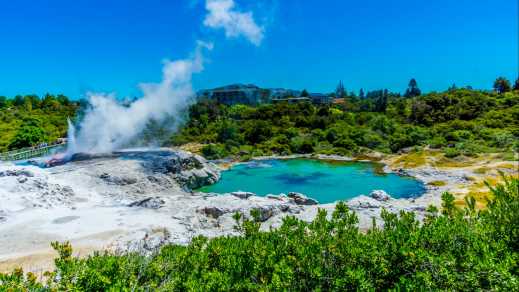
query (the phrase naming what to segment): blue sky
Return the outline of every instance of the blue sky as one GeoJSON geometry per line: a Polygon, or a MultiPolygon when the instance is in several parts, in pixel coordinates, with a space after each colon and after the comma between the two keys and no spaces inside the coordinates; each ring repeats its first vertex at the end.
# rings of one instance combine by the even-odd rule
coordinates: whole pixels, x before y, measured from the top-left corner
{"type": "Polygon", "coordinates": [[[496,77],[502,75],[515,80],[518,69],[518,9],[516,0],[436,0],[432,1],[410,0],[395,1],[379,0],[352,1],[346,0],[235,0],[238,11],[253,11],[254,21],[264,29],[264,38],[259,46],[252,44],[243,37],[227,38],[223,30],[203,26],[206,11],[204,0],[74,0],[0,0],[0,95],[63,93],[75,98],[83,97],[87,91],[115,92],[118,97],[140,96],[138,83],[160,81],[162,60],[184,58],[192,52],[197,40],[212,41],[216,47],[205,56],[208,60],[204,71],[194,76],[195,89],[208,88],[231,83],[254,83],[263,87],[283,87],[330,93],[341,79],[348,90],[387,88],[394,91],[404,91],[410,77],[415,77],[424,91],[442,90],[454,83],[488,90],[496,77]]]}

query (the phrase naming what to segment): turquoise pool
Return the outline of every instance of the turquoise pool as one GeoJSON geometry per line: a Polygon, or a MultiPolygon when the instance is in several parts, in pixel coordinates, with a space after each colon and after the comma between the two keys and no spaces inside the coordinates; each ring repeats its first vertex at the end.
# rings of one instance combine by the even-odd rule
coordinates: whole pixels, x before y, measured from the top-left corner
{"type": "Polygon", "coordinates": [[[362,194],[368,195],[373,190],[382,189],[395,198],[406,198],[420,196],[425,190],[423,183],[411,177],[400,176],[395,174],[380,174],[375,170],[381,165],[365,162],[334,162],[306,159],[291,159],[289,160],[275,160],[255,161],[237,165],[222,173],[222,178],[218,183],[201,188],[200,191],[207,192],[225,193],[242,190],[252,192],[262,196],[269,194],[276,194],[292,192],[299,192],[315,199],[322,203],[328,203],[340,200],[347,200],[362,194]]]}

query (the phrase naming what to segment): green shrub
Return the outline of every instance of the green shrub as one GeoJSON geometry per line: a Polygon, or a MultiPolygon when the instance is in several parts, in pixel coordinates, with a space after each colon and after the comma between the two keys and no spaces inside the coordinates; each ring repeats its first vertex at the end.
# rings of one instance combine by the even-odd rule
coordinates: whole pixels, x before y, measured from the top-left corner
{"type": "Polygon", "coordinates": [[[449,158],[453,158],[458,156],[461,155],[460,151],[456,148],[444,148],[443,150],[445,157],[449,158]]]}
{"type": "Polygon", "coordinates": [[[219,144],[208,144],[201,149],[202,154],[208,159],[219,159],[223,158],[227,156],[227,152],[225,149],[225,147],[219,144]]]}
{"type": "Polygon", "coordinates": [[[241,236],[228,236],[211,239],[196,236],[188,246],[167,245],[152,256],[146,257],[134,254],[120,255],[101,253],[85,258],[72,257],[71,244],[53,244],[59,255],[55,262],[55,270],[47,274],[49,278],[45,284],[36,283],[33,275],[24,276],[20,269],[10,274],[0,274],[0,290],[118,291],[122,290],[155,291],[221,291],[252,290],[271,291],[278,290],[299,291],[416,290],[443,291],[516,290],[519,279],[517,264],[519,257],[519,180],[505,178],[505,182],[491,189],[492,196],[487,209],[478,212],[473,198],[468,198],[464,210],[456,207],[454,195],[444,193],[441,212],[435,207],[428,207],[425,220],[421,224],[412,212],[391,213],[383,209],[382,214],[384,228],[373,228],[367,232],[361,232],[357,226],[359,218],[343,203],[338,203],[333,213],[329,215],[321,208],[312,222],[305,222],[290,216],[285,218],[279,228],[261,232],[258,221],[245,219],[240,213],[234,216],[241,236]]]}

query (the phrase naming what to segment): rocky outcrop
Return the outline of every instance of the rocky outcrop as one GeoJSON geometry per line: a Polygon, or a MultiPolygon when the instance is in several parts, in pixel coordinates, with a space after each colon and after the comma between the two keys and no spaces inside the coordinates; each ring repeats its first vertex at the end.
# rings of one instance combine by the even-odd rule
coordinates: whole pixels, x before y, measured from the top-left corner
{"type": "Polygon", "coordinates": [[[158,209],[164,206],[165,203],[166,202],[159,197],[150,197],[145,199],[138,201],[133,202],[128,205],[130,207],[139,207],[153,209],[158,209]]]}
{"type": "Polygon", "coordinates": [[[226,213],[228,213],[228,210],[218,207],[205,207],[200,210],[200,211],[207,216],[217,219],[221,216],[226,213]]]}
{"type": "Polygon", "coordinates": [[[388,194],[383,190],[375,190],[370,193],[370,197],[373,198],[378,201],[387,201],[391,199],[391,196],[388,194]]]}
{"type": "Polygon", "coordinates": [[[266,205],[268,206],[261,206],[251,209],[257,213],[258,217],[257,219],[261,222],[265,222],[277,213],[276,211],[277,211],[275,207],[271,205],[266,205]]]}
{"type": "Polygon", "coordinates": [[[16,169],[14,170],[10,170],[0,171],[0,177],[10,176],[21,177],[34,177],[34,174],[31,172],[27,170],[21,169],[16,169]]]}
{"type": "Polygon", "coordinates": [[[155,173],[160,173],[170,175],[182,186],[191,189],[195,189],[207,185],[216,183],[220,178],[220,171],[217,166],[209,162],[203,157],[183,151],[178,151],[167,156],[155,157],[146,162],[146,168],[155,173]]]}
{"type": "Polygon", "coordinates": [[[366,195],[362,195],[354,198],[348,201],[348,206],[353,209],[369,209],[380,208],[381,206],[381,202],[371,197],[365,196],[366,195]]]}
{"type": "Polygon", "coordinates": [[[103,173],[98,177],[100,178],[107,182],[107,183],[122,186],[129,185],[137,183],[137,179],[132,177],[124,177],[111,175],[107,173],[103,173]]]}
{"type": "Polygon", "coordinates": [[[293,200],[296,204],[301,205],[316,205],[320,203],[316,200],[308,197],[300,193],[294,192],[290,192],[289,194],[288,192],[288,197],[293,200]]]}
{"type": "Polygon", "coordinates": [[[253,196],[257,195],[251,192],[238,191],[236,192],[229,193],[232,195],[238,198],[242,199],[246,199],[252,196],[253,196]]]}

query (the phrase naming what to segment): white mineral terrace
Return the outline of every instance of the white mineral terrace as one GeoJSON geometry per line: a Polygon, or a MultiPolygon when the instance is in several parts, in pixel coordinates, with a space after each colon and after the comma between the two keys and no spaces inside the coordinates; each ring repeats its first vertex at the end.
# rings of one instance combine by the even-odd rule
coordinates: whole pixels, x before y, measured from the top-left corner
{"type": "MultiPolygon", "coordinates": [[[[199,156],[181,151],[164,150],[159,152],[126,152],[123,157],[116,155],[93,157],[76,157],[75,161],[51,168],[42,168],[30,165],[19,166],[8,162],[0,163],[0,272],[21,265],[27,270],[39,272],[49,268],[55,255],[50,246],[51,241],[71,241],[77,255],[86,255],[94,250],[129,251],[149,252],[165,243],[187,244],[194,236],[203,235],[210,237],[235,234],[233,214],[238,211],[248,216],[253,208],[259,209],[263,228],[280,226],[283,216],[292,215],[305,220],[312,220],[319,207],[333,211],[335,204],[311,205],[312,201],[297,194],[260,197],[244,192],[223,195],[192,193],[189,189],[217,181],[220,175],[218,167],[199,156]]],[[[380,213],[383,207],[392,212],[403,210],[414,210],[421,219],[428,204],[439,205],[440,194],[454,183],[462,182],[464,173],[421,172],[411,173],[425,182],[439,179],[449,182],[445,187],[437,188],[430,187],[425,195],[415,199],[395,199],[379,196],[360,196],[349,201],[347,205],[359,215],[361,229],[371,228],[373,216],[380,225],[380,213]]]]}

